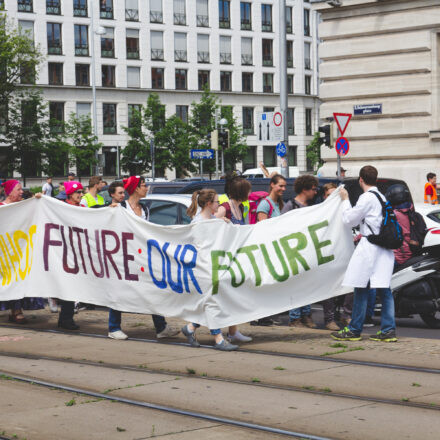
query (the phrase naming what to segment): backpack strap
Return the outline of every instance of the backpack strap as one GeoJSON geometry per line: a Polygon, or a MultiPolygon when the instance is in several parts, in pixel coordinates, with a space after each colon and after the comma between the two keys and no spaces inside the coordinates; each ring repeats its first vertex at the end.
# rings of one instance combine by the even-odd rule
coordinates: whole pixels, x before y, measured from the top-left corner
{"type": "Polygon", "coordinates": [[[271,218],[274,208],[274,207],[271,201],[269,196],[264,199],[269,203],[269,209],[268,218],[271,218]]]}
{"type": "MultiPolygon", "coordinates": [[[[383,218],[385,218],[386,212],[386,207],[385,203],[380,196],[376,191],[367,191],[375,195],[378,199],[381,205],[382,209],[382,214],[383,218]]],[[[364,224],[368,227],[372,234],[374,235],[374,232],[368,223],[364,220],[364,224]]]]}

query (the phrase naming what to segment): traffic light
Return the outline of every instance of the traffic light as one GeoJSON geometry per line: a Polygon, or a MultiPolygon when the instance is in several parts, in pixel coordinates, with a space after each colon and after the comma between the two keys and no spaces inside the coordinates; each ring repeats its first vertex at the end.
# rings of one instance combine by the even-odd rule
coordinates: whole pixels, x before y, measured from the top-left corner
{"type": "Polygon", "coordinates": [[[219,132],[218,139],[219,146],[220,146],[222,150],[225,150],[229,148],[229,130],[225,129],[227,130],[222,130],[219,132]]]}
{"type": "Polygon", "coordinates": [[[325,145],[329,147],[332,147],[332,128],[331,124],[327,124],[319,127],[320,137],[320,145],[325,145]]]}

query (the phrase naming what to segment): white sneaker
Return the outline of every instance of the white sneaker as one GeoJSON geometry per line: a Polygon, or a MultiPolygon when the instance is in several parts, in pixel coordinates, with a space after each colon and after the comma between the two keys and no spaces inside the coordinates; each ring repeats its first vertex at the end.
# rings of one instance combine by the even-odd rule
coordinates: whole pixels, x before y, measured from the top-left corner
{"type": "Polygon", "coordinates": [[[251,342],[252,340],[252,338],[248,336],[246,336],[240,333],[241,332],[237,330],[235,334],[233,335],[227,335],[227,339],[231,342],[251,342]]]}
{"type": "Polygon", "coordinates": [[[168,325],[167,325],[164,330],[156,335],[158,339],[165,338],[173,337],[179,334],[180,332],[180,330],[176,328],[171,327],[168,325]]]}
{"type": "Polygon", "coordinates": [[[54,298],[48,298],[48,303],[50,310],[52,313],[56,313],[58,312],[58,308],[56,299],[54,298]]]}
{"type": "Polygon", "coordinates": [[[108,335],[109,338],[119,340],[124,340],[128,338],[128,336],[121,330],[116,330],[118,331],[109,332],[108,335]]]}

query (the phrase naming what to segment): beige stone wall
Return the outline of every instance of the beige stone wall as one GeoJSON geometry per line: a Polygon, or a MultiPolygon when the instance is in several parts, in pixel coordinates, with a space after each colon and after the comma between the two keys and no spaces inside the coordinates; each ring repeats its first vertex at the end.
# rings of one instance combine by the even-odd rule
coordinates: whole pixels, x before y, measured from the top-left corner
{"type": "MultiPolygon", "coordinates": [[[[360,167],[368,163],[377,166],[381,176],[401,178],[407,181],[416,200],[421,202],[426,173],[432,171],[440,174],[440,0],[342,0],[342,6],[335,8],[323,3],[313,4],[321,13],[322,20],[319,26],[319,35],[322,41],[319,50],[321,83],[319,93],[322,103],[320,111],[321,120],[331,116],[335,112],[353,113],[354,104],[382,104],[382,115],[354,116],[345,134],[350,142],[350,152],[342,161],[350,176],[357,174],[360,167]]],[[[336,168],[336,151],[324,147],[321,153],[326,163],[320,172],[324,175],[334,176],[336,168]]]]}

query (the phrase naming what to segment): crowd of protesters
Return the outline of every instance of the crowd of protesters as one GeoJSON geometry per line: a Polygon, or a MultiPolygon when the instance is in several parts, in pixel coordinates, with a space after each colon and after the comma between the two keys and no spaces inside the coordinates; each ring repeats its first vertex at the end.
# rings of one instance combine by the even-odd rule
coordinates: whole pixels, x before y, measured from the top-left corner
{"type": "MultiPolygon", "coordinates": [[[[393,296],[389,288],[395,260],[393,252],[371,243],[365,238],[370,234],[364,221],[368,219],[368,227],[377,233],[382,223],[382,208],[374,193],[378,191],[376,186],[377,170],[367,165],[360,170],[359,182],[364,193],[353,208],[350,203],[347,191],[341,187],[343,223],[351,227],[360,226],[361,235],[357,237],[358,244],[352,258],[343,285],[354,287],[354,296],[348,294],[343,307],[344,311],[337,324],[335,297],[323,301],[324,321],[325,328],[333,332],[332,337],[339,340],[359,340],[364,324],[369,323],[376,298],[376,292],[382,296],[382,327],[374,339],[387,342],[396,340],[395,330],[393,296]],[[366,261],[374,261],[370,266],[366,261]]],[[[268,193],[253,193],[250,181],[238,175],[225,180],[225,194],[219,195],[214,189],[204,189],[194,192],[187,214],[192,218],[192,223],[219,218],[230,224],[238,225],[259,222],[282,215],[292,210],[304,208],[314,203],[319,187],[319,180],[311,175],[302,175],[295,179],[294,186],[295,197],[284,203],[283,196],[288,183],[283,176],[276,174],[271,176],[268,193]]],[[[66,181],[59,183],[57,196],[52,177],[48,177],[41,194],[36,196],[56,197],[63,202],[76,207],[97,208],[106,206],[104,199],[99,193],[105,185],[101,177],[92,176],[86,189],[71,172],[66,181]]],[[[115,207],[120,205],[131,214],[149,221],[149,209],[139,201],[147,195],[148,187],[143,177],[132,176],[122,181],[116,181],[107,187],[111,199],[110,206],[115,207]]],[[[173,337],[182,332],[192,347],[200,346],[195,332],[200,325],[191,321],[180,329],[170,327],[163,316],[151,315],[158,338],[173,337]]],[[[19,324],[27,323],[23,310],[43,309],[45,305],[43,298],[25,298],[20,300],[0,302],[0,310],[9,310],[9,321],[19,324]]],[[[222,351],[236,350],[239,342],[250,342],[252,338],[241,333],[237,326],[230,326],[225,338],[221,329],[209,329],[215,341],[214,347],[222,351]]],[[[311,304],[288,311],[290,328],[316,328],[317,324],[313,321],[311,304]]],[[[75,305],[73,301],[57,300],[60,307],[58,326],[67,330],[79,330],[79,325],[74,321],[75,305]]],[[[19,202],[24,196],[22,185],[18,180],[8,180],[1,185],[4,195],[1,205],[19,202]]],[[[109,309],[108,336],[113,339],[127,339],[127,335],[121,329],[121,311],[109,309]]],[[[252,325],[271,325],[277,322],[277,317],[272,316],[253,321],[252,325]]],[[[324,201],[337,187],[336,183],[327,183],[321,190],[324,201]]],[[[398,262],[409,258],[407,246],[395,251],[398,262]]],[[[55,298],[49,298],[49,306],[52,312],[58,311],[55,298]]],[[[404,205],[398,207],[402,211],[414,209],[407,200],[404,205]]]]}

